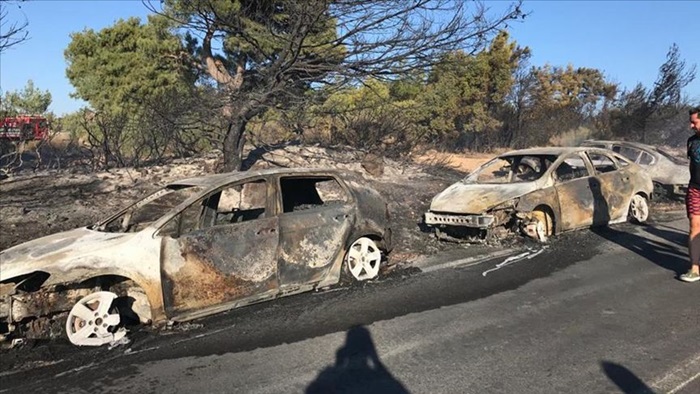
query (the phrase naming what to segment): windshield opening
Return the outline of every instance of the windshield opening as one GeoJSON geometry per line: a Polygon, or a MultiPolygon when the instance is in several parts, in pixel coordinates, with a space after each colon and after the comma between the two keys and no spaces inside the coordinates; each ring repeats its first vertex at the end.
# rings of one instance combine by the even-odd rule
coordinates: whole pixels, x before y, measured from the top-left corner
{"type": "Polygon", "coordinates": [[[170,185],[153,193],[147,197],[133,204],[115,216],[93,227],[93,230],[116,233],[137,232],[159,219],[176,207],[191,197],[201,192],[201,187],[185,185],[170,185]]]}
{"type": "Polygon", "coordinates": [[[556,155],[513,155],[499,157],[492,160],[481,166],[464,180],[465,183],[490,184],[503,184],[531,182],[540,179],[556,159],[556,155]]]}

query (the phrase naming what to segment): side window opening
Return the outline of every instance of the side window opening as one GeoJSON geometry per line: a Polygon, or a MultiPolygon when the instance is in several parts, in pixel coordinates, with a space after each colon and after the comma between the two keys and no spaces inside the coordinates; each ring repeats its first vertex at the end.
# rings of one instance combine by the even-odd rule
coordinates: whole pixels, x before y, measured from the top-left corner
{"type": "Polygon", "coordinates": [[[641,152],[640,150],[632,147],[623,146],[619,151],[620,154],[628,159],[633,162],[636,162],[641,152]]]}
{"type": "Polygon", "coordinates": [[[588,170],[583,159],[578,156],[572,156],[565,159],[557,168],[555,172],[556,178],[560,183],[580,178],[589,176],[588,170]]]}
{"type": "Polygon", "coordinates": [[[629,164],[630,159],[626,157],[620,155],[616,155],[615,157],[617,160],[621,168],[622,167],[627,167],[629,164]]]}
{"type": "Polygon", "coordinates": [[[301,211],[325,206],[345,204],[348,200],[348,196],[336,179],[329,177],[306,178],[291,177],[280,179],[283,209],[284,213],[301,211]]]}
{"type": "Polygon", "coordinates": [[[205,214],[203,226],[205,227],[216,226],[249,221],[265,217],[266,213],[267,191],[267,183],[263,180],[232,186],[224,189],[210,197],[206,203],[207,207],[205,214]]]}
{"type": "Polygon", "coordinates": [[[642,154],[639,163],[641,165],[651,165],[654,161],[654,160],[653,156],[646,152],[642,152],[642,154]]]}
{"type": "Polygon", "coordinates": [[[160,230],[159,234],[176,238],[196,230],[217,226],[243,222],[265,217],[267,197],[267,185],[264,180],[231,186],[223,189],[191,205],[173,218],[160,230]]]}
{"type": "Polygon", "coordinates": [[[617,170],[617,167],[614,162],[611,158],[605,155],[597,153],[588,153],[589,158],[591,161],[597,173],[602,174],[600,173],[605,173],[617,170]]]}
{"type": "Polygon", "coordinates": [[[172,219],[159,231],[159,235],[168,236],[173,238],[177,238],[181,235],[187,234],[200,228],[200,221],[203,208],[203,201],[201,200],[191,205],[177,215],[172,219]]]}

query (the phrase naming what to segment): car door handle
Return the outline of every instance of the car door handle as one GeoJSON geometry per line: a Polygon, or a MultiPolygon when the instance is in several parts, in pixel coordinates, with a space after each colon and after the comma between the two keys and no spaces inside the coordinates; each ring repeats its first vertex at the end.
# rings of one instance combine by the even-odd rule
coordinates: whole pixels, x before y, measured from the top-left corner
{"type": "Polygon", "coordinates": [[[276,232],[276,229],[274,228],[270,228],[266,229],[262,229],[256,232],[256,235],[272,234],[276,232]]]}
{"type": "Polygon", "coordinates": [[[338,215],[333,218],[334,221],[338,221],[343,220],[348,218],[349,216],[348,214],[344,214],[342,215],[338,215]]]}

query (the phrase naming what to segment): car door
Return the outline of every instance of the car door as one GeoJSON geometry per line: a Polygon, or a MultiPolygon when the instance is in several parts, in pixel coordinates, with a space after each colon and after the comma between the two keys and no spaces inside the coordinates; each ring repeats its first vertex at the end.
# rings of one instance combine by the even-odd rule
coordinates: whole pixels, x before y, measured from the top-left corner
{"type": "Polygon", "coordinates": [[[585,159],[580,153],[572,153],[563,160],[553,172],[556,193],[561,211],[559,229],[563,231],[577,228],[590,226],[592,224],[595,211],[595,204],[594,195],[590,183],[590,171],[585,159]]]}
{"type": "Polygon", "coordinates": [[[277,249],[279,242],[279,218],[271,213],[269,196],[271,192],[268,182],[262,179],[233,184],[220,189],[187,208],[167,224],[161,232],[165,234],[162,249],[162,278],[165,307],[170,316],[195,310],[238,301],[253,297],[272,297],[278,292],[277,268],[277,249]]]}
{"type": "Polygon", "coordinates": [[[595,172],[592,183],[594,195],[596,198],[596,210],[598,213],[595,218],[593,225],[604,225],[608,223],[612,220],[620,219],[627,211],[627,207],[629,199],[633,191],[628,167],[620,166],[617,160],[610,155],[604,152],[589,151],[587,154],[594,168],[595,172]]]}
{"type": "Polygon", "coordinates": [[[333,176],[281,176],[278,183],[278,205],[281,209],[280,218],[280,239],[278,269],[281,291],[292,291],[296,288],[321,281],[328,273],[333,263],[344,251],[344,247],[355,220],[355,212],[353,200],[350,194],[340,181],[333,176]]]}

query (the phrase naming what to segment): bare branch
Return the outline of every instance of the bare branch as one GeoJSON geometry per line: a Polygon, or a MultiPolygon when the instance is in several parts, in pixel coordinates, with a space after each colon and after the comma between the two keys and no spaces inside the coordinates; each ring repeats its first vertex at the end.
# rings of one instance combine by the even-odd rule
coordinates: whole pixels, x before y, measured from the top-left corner
{"type": "Polygon", "coordinates": [[[10,22],[8,19],[9,15],[8,7],[12,4],[18,6],[16,7],[21,8],[16,0],[0,0],[0,53],[4,52],[8,49],[29,39],[28,34],[28,26],[29,24],[25,16],[24,22],[14,21],[10,22]]]}

